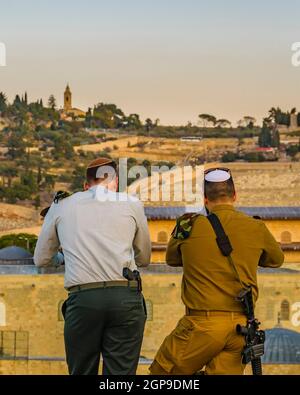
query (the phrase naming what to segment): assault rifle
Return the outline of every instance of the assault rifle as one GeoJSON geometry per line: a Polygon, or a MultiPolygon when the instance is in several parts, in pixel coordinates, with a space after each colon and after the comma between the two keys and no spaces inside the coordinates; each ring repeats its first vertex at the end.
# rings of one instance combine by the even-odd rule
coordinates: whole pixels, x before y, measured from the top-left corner
{"type": "Polygon", "coordinates": [[[252,367],[253,375],[262,375],[262,369],[261,358],[264,353],[265,332],[259,329],[260,322],[255,318],[254,313],[253,300],[252,295],[252,291],[251,287],[247,288],[248,289],[243,289],[238,296],[237,300],[242,304],[244,312],[247,318],[247,322],[246,327],[238,324],[236,328],[237,333],[245,337],[246,344],[243,350],[242,355],[242,362],[245,364],[251,362],[252,367]]]}

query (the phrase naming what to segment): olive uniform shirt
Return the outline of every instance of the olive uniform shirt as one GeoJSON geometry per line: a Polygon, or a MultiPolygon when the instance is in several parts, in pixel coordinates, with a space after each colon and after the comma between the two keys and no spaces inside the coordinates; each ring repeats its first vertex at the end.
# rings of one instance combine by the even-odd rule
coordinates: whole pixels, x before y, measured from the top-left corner
{"type": "MultiPolygon", "coordinates": [[[[216,242],[216,236],[210,223],[205,216],[199,215],[195,220],[189,237],[183,240],[171,238],[168,245],[166,256],[167,264],[171,266],[183,266],[182,295],[183,303],[190,309],[210,311],[242,311],[241,305],[235,299],[241,290],[241,286],[226,257],[221,254],[216,242]]],[[[231,255],[243,283],[252,287],[254,304],[258,297],[257,274],[258,265],[264,267],[278,267],[282,265],[284,256],[279,245],[262,221],[248,216],[238,211],[232,205],[218,205],[212,212],[218,216],[232,244],[233,250],[231,255]]]]}

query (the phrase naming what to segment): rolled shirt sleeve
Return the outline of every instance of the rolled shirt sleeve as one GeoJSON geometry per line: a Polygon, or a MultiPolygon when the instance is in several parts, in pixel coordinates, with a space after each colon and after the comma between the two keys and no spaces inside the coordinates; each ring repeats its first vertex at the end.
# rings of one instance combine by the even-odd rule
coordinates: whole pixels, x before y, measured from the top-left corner
{"type": "Polygon", "coordinates": [[[133,203],[135,207],[136,218],[136,222],[137,228],[133,242],[133,246],[135,262],[138,267],[144,267],[149,265],[151,260],[151,243],[147,220],[146,216],[145,216],[143,204],[139,201],[133,203]]]}
{"type": "Polygon", "coordinates": [[[269,267],[274,268],[279,267],[283,264],[284,260],[284,255],[282,251],[278,242],[277,242],[264,223],[262,223],[264,235],[264,248],[259,262],[259,266],[264,267],[269,267]]]}
{"type": "Polygon", "coordinates": [[[43,267],[52,265],[56,263],[55,257],[58,251],[60,243],[57,234],[56,226],[57,220],[57,215],[55,207],[54,208],[53,203],[45,218],[38,239],[34,253],[34,261],[35,265],[39,267],[43,267]]]}
{"type": "Polygon", "coordinates": [[[182,259],[180,249],[180,243],[177,238],[176,240],[174,237],[171,237],[168,244],[166,254],[166,261],[167,265],[176,267],[177,266],[182,266],[182,259]]]}

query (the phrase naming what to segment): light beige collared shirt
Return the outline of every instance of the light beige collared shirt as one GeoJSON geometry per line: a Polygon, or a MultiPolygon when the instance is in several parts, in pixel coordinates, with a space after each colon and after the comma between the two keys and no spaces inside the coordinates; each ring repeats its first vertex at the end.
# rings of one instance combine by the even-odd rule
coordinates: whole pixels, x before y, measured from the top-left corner
{"type": "Polygon", "coordinates": [[[95,186],[84,192],[79,192],[52,205],[45,218],[38,240],[34,254],[34,263],[40,267],[51,265],[53,257],[61,245],[65,260],[65,288],[76,285],[104,281],[114,281],[125,280],[122,274],[124,266],[133,270],[140,266],[146,266],[150,263],[151,251],[151,244],[147,221],[142,203],[137,199],[124,193],[112,192],[101,186],[95,186]]]}

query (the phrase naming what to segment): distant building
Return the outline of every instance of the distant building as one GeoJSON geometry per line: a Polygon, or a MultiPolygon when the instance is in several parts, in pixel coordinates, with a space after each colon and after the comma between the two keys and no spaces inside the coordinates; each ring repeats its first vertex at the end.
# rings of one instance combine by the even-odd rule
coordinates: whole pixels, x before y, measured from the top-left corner
{"type": "Polygon", "coordinates": [[[279,365],[284,364],[300,364],[300,333],[289,329],[283,328],[280,324],[275,327],[266,331],[265,353],[263,359],[263,363],[268,364],[275,364],[279,365]]]}
{"type": "Polygon", "coordinates": [[[181,137],[180,140],[186,142],[198,142],[202,140],[202,137],[200,136],[184,136],[186,137],[181,137]]]}
{"type": "Polygon", "coordinates": [[[69,85],[67,85],[64,94],[64,110],[65,112],[69,112],[72,108],[72,94],[69,85]]]}
{"type": "Polygon", "coordinates": [[[255,152],[262,154],[265,160],[270,160],[272,161],[277,159],[278,153],[278,148],[276,147],[256,147],[255,150],[255,152]]]}
{"type": "MultiPolygon", "coordinates": [[[[237,207],[237,209],[251,216],[259,216],[264,222],[277,241],[280,243],[285,255],[285,262],[291,268],[300,269],[300,207],[277,207],[237,207]]],[[[152,244],[152,263],[158,263],[163,262],[165,258],[166,247],[171,233],[176,224],[176,218],[188,212],[196,212],[200,209],[196,206],[145,206],[145,212],[148,220],[148,224],[151,236],[152,244]]]]}
{"type": "Polygon", "coordinates": [[[278,126],[278,128],[279,132],[284,133],[294,131],[299,131],[300,129],[300,125],[298,125],[298,114],[295,112],[290,114],[290,118],[289,127],[288,125],[279,123],[278,126]]]}
{"type": "Polygon", "coordinates": [[[20,247],[16,246],[11,246],[0,249],[0,265],[33,265],[34,263],[32,254],[28,251],[20,247]]]}
{"type": "Polygon", "coordinates": [[[73,107],[72,106],[72,93],[70,89],[69,84],[67,84],[64,94],[64,106],[62,114],[62,118],[72,117],[79,118],[84,118],[86,114],[86,112],[80,109],[73,107]]]}
{"type": "Polygon", "coordinates": [[[297,113],[291,113],[290,116],[290,124],[289,129],[292,130],[299,130],[298,122],[298,118],[297,113]]]}

